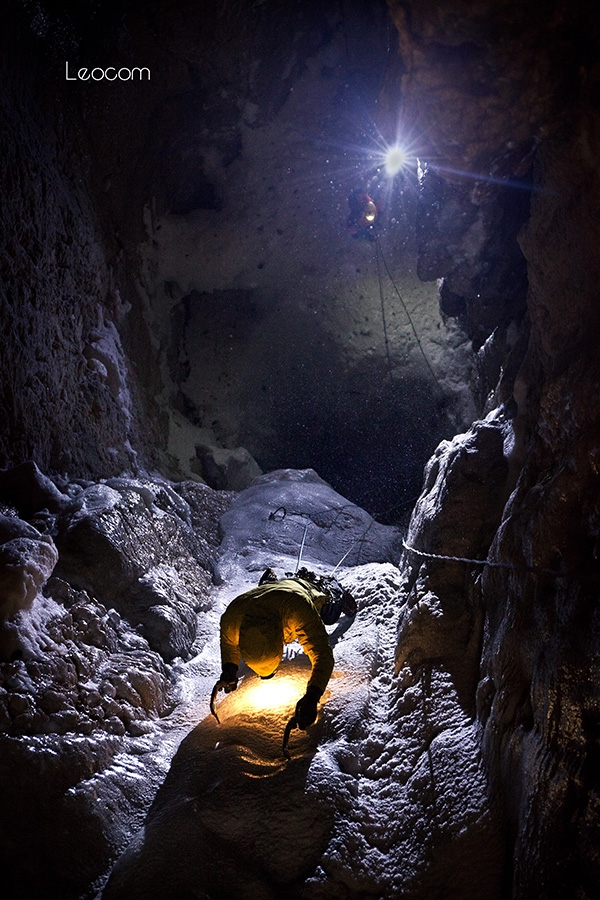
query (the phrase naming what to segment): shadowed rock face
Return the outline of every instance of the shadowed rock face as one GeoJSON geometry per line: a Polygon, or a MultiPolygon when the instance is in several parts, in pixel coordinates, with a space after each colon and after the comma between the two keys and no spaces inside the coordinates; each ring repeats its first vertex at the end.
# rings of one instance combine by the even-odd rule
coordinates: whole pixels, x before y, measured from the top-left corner
{"type": "Polygon", "coordinates": [[[201,613],[206,611],[218,538],[218,519],[233,497],[198,483],[171,483],[123,478],[101,483],[54,483],[33,464],[0,473],[0,741],[1,745],[0,790],[2,809],[13,811],[2,827],[2,857],[20,883],[23,896],[81,897],[106,869],[132,822],[146,810],[164,773],[165,757],[161,760],[159,722],[172,710],[176,691],[171,662],[189,658],[195,641],[204,641],[209,628],[201,613]]]}
{"type": "Polygon", "coordinates": [[[169,661],[176,657],[186,658],[196,635],[197,614],[205,605],[211,566],[210,549],[205,539],[197,539],[192,529],[189,508],[170,487],[157,491],[155,486],[131,479],[112,479],[101,486],[93,485],[83,491],[77,502],[78,509],[59,524],[57,539],[60,561],[54,573],[80,590],[87,590],[107,606],[115,606],[134,625],[139,626],[151,647],[169,661]],[[170,548],[172,563],[161,560],[165,546],[170,548]]]}
{"type": "MultiPolygon", "coordinates": [[[[390,2],[408,72],[404,75],[405,103],[430,136],[436,180],[446,182],[446,194],[474,189],[498,172],[498,161],[505,158],[504,179],[522,178],[521,164],[530,141],[539,143],[534,157],[530,217],[518,238],[527,264],[527,318],[531,323],[529,346],[508,394],[509,381],[495,398],[509,401],[512,434],[505,450],[510,469],[507,485],[513,492],[497,523],[488,558],[500,567],[466,571],[465,595],[474,590],[480,599],[485,617],[478,713],[482,728],[484,753],[495,794],[504,806],[508,834],[510,897],[523,898],[593,896],[599,875],[596,852],[591,849],[599,832],[596,776],[591,773],[597,756],[600,723],[597,715],[598,354],[593,346],[598,327],[598,177],[592,146],[598,147],[598,119],[592,103],[598,58],[598,16],[589,3],[555,4],[552,15],[541,15],[538,4],[441,3],[431,15],[423,4],[390,2]],[[508,146],[523,148],[510,161],[508,146]]],[[[437,250],[437,274],[448,273],[448,287],[457,274],[457,254],[437,250]]],[[[417,506],[411,527],[412,540],[427,542],[428,524],[417,506]]],[[[444,509],[463,489],[448,482],[446,498],[433,518],[443,529],[444,509]]],[[[450,295],[454,315],[469,315],[468,306],[474,304],[474,321],[485,311],[470,299],[468,305],[450,295]]],[[[456,537],[452,529],[439,541],[435,552],[455,555],[456,537]]],[[[422,265],[426,266],[429,250],[425,239],[422,265]]]]}

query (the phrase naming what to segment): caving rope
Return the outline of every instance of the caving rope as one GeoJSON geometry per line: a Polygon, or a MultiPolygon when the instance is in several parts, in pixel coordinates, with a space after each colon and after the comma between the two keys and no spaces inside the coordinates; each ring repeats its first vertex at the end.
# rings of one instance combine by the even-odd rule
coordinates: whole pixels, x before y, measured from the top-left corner
{"type": "MultiPolygon", "coordinates": [[[[377,522],[373,517],[371,521],[364,529],[353,541],[332,570],[329,577],[332,577],[341,565],[358,543],[364,540],[368,532],[377,522]]],[[[278,507],[268,515],[268,520],[275,521],[283,521],[287,515],[296,515],[302,517],[308,514],[302,513],[288,512],[287,508],[283,505],[278,507]]],[[[335,524],[337,517],[348,507],[355,507],[354,503],[348,503],[343,505],[326,511],[335,513],[336,515],[332,522],[323,529],[328,532],[335,524]]],[[[295,574],[299,571],[301,561],[308,527],[313,520],[309,518],[309,522],[305,525],[299,553],[296,565],[295,574]]],[[[360,556],[359,552],[355,565],[359,564],[360,556]]],[[[319,523],[313,522],[319,527],[319,523]]]]}
{"type": "Polygon", "coordinates": [[[298,555],[297,563],[296,564],[295,575],[297,575],[300,569],[300,563],[301,563],[304,546],[307,532],[309,523],[307,522],[305,525],[304,529],[301,543],[298,555]]]}
{"type": "Polygon", "coordinates": [[[559,578],[567,576],[567,573],[542,567],[534,566],[520,565],[493,561],[438,554],[422,551],[409,545],[402,539],[402,545],[405,550],[425,559],[430,559],[464,563],[466,564],[518,571],[551,575],[559,578]]]}
{"type": "Polygon", "coordinates": [[[376,263],[379,288],[381,312],[387,362],[391,377],[393,377],[393,367],[390,352],[386,317],[382,274],[380,264],[380,259],[384,267],[390,281],[406,315],[420,352],[433,379],[439,389],[443,392],[443,389],[424,350],[419,336],[407,306],[391,273],[380,242],[380,238],[376,236],[374,240],[376,263]]]}
{"type": "MultiPolygon", "coordinates": [[[[295,712],[286,725],[284,732],[282,747],[282,751],[287,760],[291,760],[291,756],[289,750],[289,740],[291,731],[298,727],[295,712]]],[[[307,532],[309,523],[307,522],[305,525],[296,565],[295,576],[297,576],[299,571],[307,532]]]]}
{"type": "Polygon", "coordinates": [[[379,242],[376,238],[375,240],[375,252],[379,290],[382,321],[384,339],[386,356],[390,377],[393,377],[393,367],[390,352],[385,311],[385,305],[382,276],[380,268],[380,256],[381,252],[379,242]]]}
{"type": "MultiPolygon", "coordinates": [[[[289,741],[292,730],[297,729],[298,725],[295,711],[287,723],[284,732],[282,746],[282,753],[289,762],[291,759],[291,755],[289,749],[289,741]]],[[[351,545],[341,558],[332,571],[329,578],[333,578],[334,574],[353,548],[358,540],[363,539],[373,522],[371,522],[367,528],[351,545]]],[[[309,523],[307,521],[304,530],[296,567],[296,576],[300,570],[300,564],[309,523]]]]}

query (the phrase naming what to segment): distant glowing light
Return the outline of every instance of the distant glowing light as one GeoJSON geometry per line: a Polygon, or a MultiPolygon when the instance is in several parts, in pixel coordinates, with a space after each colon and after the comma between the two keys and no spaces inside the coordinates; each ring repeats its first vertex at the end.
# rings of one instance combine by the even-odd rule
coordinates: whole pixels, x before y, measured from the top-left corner
{"type": "Polygon", "coordinates": [[[370,223],[374,222],[377,216],[377,208],[374,202],[370,198],[364,208],[364,219],[370,223]]]}
{"type": "Polygon", "coordinates": [[[378,128],[374,140],[376,147],[375,157],[378,167],[387,178],[390,183],[390,187],[396,176],[409,177],[415,172],[418,158],[422,153],[422,139],[413,126],[400,112],[394,131],[389,130],[386,137],[378,128]]]}
{"type": "Polygon", "coordinates": [[[385,154],[385,169],[387,174],[392,177],[399,173],[404,168],[407,163],[407,155],[404,149],[400,145],[395,145],[388,148],[385,154]]]}

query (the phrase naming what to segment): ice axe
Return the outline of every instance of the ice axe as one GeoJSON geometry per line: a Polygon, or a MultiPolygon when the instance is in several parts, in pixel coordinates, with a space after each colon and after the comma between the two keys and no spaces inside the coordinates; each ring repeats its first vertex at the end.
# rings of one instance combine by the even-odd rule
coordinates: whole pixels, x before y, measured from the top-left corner
{"type": "Polygon", "coordinates": [[[220,724],[220,722],[215,706],[220,684],[218,681],[213,688],[211,695],[210,704],[210,709],[211,713],[215,718],[218,724],[220,724]]]}
{"type": "MultiPolygon", "coordinates": [[[[290,735],[292,730],[298,727],[298,723],[294,714],[288,722],[284,731],[283,744],[282,748],[283,753],[287,760],[291,760],[291,756],[288,748],[290,735]]],[[[215,718],[218,724],[220,724],[220,720],[216,711],[215,704],[219,688],[219,682],[217,682],[212,690],[210,702],[210,709],[211,713],[215,718]]]]}
{"type": "Polygon", "coordinates": [[[284,755],[288,761],[292,759],[288,748],[290,735],[292,730],[298,727],[298,725],[295,714],[290,718],[287,724],[284,733],[282,750],[284,755]]]}

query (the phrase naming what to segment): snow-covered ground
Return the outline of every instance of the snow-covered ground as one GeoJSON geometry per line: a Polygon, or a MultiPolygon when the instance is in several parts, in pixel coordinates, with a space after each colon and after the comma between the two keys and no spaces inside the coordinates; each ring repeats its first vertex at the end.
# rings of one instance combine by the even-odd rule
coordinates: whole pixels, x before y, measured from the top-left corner
{"type": "MultiPolygon", "coordinates": [[[[218,697],[219,725],[209,712],[209,697],[220,672],[219,619],[230,599],[256,583],[269,549],[259,541],[242,556],[232,540],[219,565],[224,580],[214,590],[214,606],[203,617],[196,656],[178,666],[179,691],[177,707],[164,723],[167,756],[183,737],[142,830],[121,859],[103,895],[107,899],[197,897],[272,900],[285,897],[312,900],[407,898],[473,900],[496,898],[502,859],[500,841],[489,808],[473,722],[460,707],[450,676],[437,664],[416,672],[407,667],[394,674],[394,649],[404,600],[402,571],[391,562],[374,562],[338,569],[338,577],[357,599],[358,613],[353,621],[345,617],[329,628],[336,664],[315,725],[306,732],[291,732],[289,762],[282,753],[283,732],[304,689],[311,668],[300,648],[291,644],[273,681],[262,682],[247,669],[236,692],[218,697]]],[[[318,555],[319,542],[308,542],[302,562],[320,571],[332,570],[330,558],[318,555]]],[[[279,575],[295,570],[298,559],[274,550],[268,559],[279,575]]]]}

